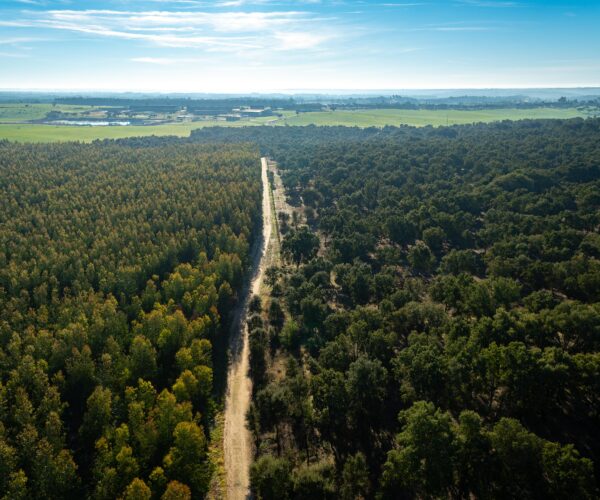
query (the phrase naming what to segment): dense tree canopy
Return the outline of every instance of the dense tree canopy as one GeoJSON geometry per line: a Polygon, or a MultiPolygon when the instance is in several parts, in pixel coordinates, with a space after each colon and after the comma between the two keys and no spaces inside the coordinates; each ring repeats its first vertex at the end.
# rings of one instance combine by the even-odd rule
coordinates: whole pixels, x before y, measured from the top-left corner
{"type": "Polygon", "coordinates": [[[207,433],[215,409],[213,382],[214,345],[223,344],[227,318],[248,263],[249,246],[260,228],[260,163],[256,149],[246,146],[161,145],[157,148],[108,143],[93,144],[33,145],[0,144],[0,497],[13,498],[199,498],[206,492],[213,467],[207,457],[207,433]]]}
{"type": "Polygon", "coordinates": [[[145,138],[91,144],[27,145],[0,144],[0,492],[8,498],[200,498],[206,493],[213,467],[208,457],[208,432],[215,410],[215,386],[224,383],[216,373],[228,317],[249,262],[249,248],[260,229],[260,180],[258,149],[278,160],[289,202],[306,215],[307,227],[296,217],[281,240],[284,266],[265,273],[274,297],[250,302],[250,371],[255,383],[248,419],[258,454],[250,474],[256,498],[594,498],[598,496],[600,405],[600,120],[571,120],[430,128],[260,127],[195,131],[191,139],[145,138]]]}
{"type": "MultiPolygon", "coordinates": [[[[600,258],[600,120],[558,122],[532,121],[434,129],[317,129],[204,131],[193,134],[198,142],[243,140],[252,134],[265,152],[277,159],[291,204],[311,208],[312,226],[325,248],[300,257],[273,277],[289,319],[277,332],[275,361],[284,356],[301,366],[288,368],[283,376],[273,370],[256,393],[253,407],[260,458],[253,470],[254,491],[263,498],[273,498],[265,486],[269,476],[289,472],[289,480],[277,482],[290,498],[328,498],[331,480],[339,492],[352,491],[365,498],[595,498],[600,459],[599,420],[600,258]],[[309,469],[311,494],[304,487],[309,469]]],[[[298,228],[283,240],[288,247],[309,228],[298,228]]]]}

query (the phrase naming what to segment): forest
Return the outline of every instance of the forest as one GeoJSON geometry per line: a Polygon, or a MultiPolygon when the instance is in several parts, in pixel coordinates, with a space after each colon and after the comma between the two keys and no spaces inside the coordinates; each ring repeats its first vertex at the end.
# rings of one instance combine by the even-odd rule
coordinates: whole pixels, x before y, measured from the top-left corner
{"type": "Polygon", "coordinates": [[[163,145],[157,148],[112,143],[44,145],[18,145],[0,142],[0,497],[4,499],[101,499],[202,498],[206,493],[214,466],[206,452],[218,394],[223,382],[222,368],[227,322],[249,262],[249,249],[261,224],[261,191],[258,150],[251,146],[163,145]]]}
{"type": "Polygon", "coordinates": [[[311,499],[516,498],[529,499],[598,498],[600,453],[600,120],[529,121],[433,128],[263,127],[229,129],[217,127],[194,131],[189,139],[157,137],[79,143],[27,145],[0,142],[0,498],[184,499],[205,497],[217,466],[207,453],[225,383],[224,362],[229,321],[250,265],[250,251],[261,229],[260,155],[276,160],[293,214],[277,213],[283,262],[266,270],[269,297],[250,300],[248,315],[252,401],[247,417],[256,456],[250,472],[252,494],[258,499],[311,499]]]}
{"type": "Polygon", "coordinates": [[[230,142],[255,139],[265,153],[277,160],[291,202],[304,217],[279,214],[285,265],[267,271],[273,292],[270,304],[260,317],[260,303],[251,312],[250,352],[254,392],[248,419],[258,454],[251,472],[253,491],[257,498],[460,498],[596,498],[600,456],[600,350],[600,120],[562,121],[530,121],[433,129],[391,128],[380,129],[302,128],[235,130],[209,129],[193,133],[193,141],[230,142]]]}

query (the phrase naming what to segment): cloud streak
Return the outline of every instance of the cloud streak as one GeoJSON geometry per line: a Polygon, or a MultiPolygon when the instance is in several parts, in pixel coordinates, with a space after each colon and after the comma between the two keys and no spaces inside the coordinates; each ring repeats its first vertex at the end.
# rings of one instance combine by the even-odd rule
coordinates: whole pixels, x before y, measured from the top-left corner
{"type": "Polygon", "coordinates": [[[309,50],[318,48],[339,35],[327,24],[332,18],[324,18],[305,11],[237,12],[137,11],[99,10],[67,10],[29,11],[24,19],[13,20],[13,24],[103,37],[146,42],[160,46],[176,48],[202,48],[208,50],[235,51],[270,49],[281,51],[309,50]]]}

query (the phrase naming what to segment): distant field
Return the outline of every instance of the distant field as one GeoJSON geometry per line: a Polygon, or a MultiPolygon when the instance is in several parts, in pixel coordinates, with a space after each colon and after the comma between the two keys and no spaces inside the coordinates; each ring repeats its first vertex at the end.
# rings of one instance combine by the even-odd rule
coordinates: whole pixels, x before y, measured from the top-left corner
{"type": "Polygon", "coordinates": [[[26,104],[0,103],[0,122],[22,122],[32,120],[39,120],[45,118],[48,112],[53,111],[59,111],[72,113],[90,110],[92,108],[88,106],[62,105],[42,104],[26,104]]]}
{"type": "MultiPolygon", "coordinates": [[[[410,110],[388,109],[349,111],[315,112],[297,114],[285,111],[282,118],[266,117],[234,122],[228,122],[212,120],[149,126],[127,126],[93,127],[59,126],[21,123],[17,124],[0,124],[0,139],[5,139],[24,142],[91,141],[98,139],[109,139],[139,136],[164,135],[187,136],[195,129],[210,126],[236,127],[269,124],[278,126],[289,125],[316,125],[331,126],[336,125],[366,127],[382,127],[388,125],[437,126],[506,120],[535,119],[564,119],[593,116],[593,112],[579,110],[575,108],[562,109],[548,108],[535,108],[533,109],[505,109],[474,111],[451,110],[447,111],[429,110],[410,110]]],[[[66,106],[52,108],[52,105],[32,105],[28,107],[21,105],[0,105],[0,121],[22,121],[41,118],[51,109],[60,109],[67,111],[66,106]]],[[[73,105],[68,108],[79,108],[73,105]]]]}
{"type": "Polygon", "coordinates": [[[388,125],[437,126],[508,120],[535,119],[566,119],[578,117],[587,117],[588,114],[573,108],[566,109],[546,108],[536,108],[534,109],[498,109],[475,111],[449,110],[412,110],[390,109],[348,111],[341,111],[306,113],[291,117],[284,121],[289,125],[337,125],[367,127],[373,126],[380,127],[388,125]]]}
{"type": "Polygon", "coordinates": [[[97,139],[116,139],[120,138],[157,135],[162,136],[171,135],[183,137],[189,136],[191,131],[195,129],[210,126],[232,126],[253,125],[249,122],[239,122],[227,123],[220,121],[204,121],[200,122],[149,126],[119,126],[89,127],[43,125],[31,124],[7,125],[0,125],[0,139],[5,139],[22,142],[46,142],[75,141],[90,142],[97,139]]]}

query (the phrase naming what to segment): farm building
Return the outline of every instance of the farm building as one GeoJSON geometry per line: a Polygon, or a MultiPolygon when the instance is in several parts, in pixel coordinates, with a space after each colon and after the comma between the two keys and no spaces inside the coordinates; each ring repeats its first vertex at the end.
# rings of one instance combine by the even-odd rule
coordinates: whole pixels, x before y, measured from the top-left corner
{"type": "Polygon", "coordinates": [[[241,106],[243,107],[233,109],[233,113],[238,113],[244,117],[257,117],[272,116],[273,112],[270,107],[260,108],[252,108],[248,106],[241,106]]]}

